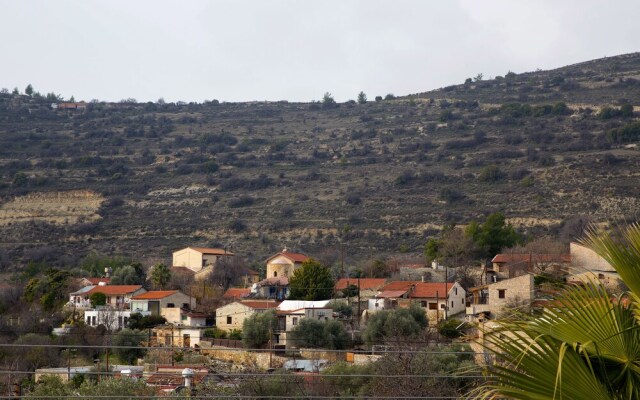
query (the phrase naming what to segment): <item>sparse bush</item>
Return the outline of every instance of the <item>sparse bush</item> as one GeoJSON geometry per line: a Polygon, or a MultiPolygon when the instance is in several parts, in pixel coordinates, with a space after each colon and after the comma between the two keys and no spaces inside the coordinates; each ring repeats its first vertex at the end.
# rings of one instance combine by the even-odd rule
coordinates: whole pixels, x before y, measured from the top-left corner
{"type": "Polygon", "coordinates": [[[235,198],[230,199],[228,202],[228,206],[231,208],[236,208],[247,207],[253,205],[255,201],[253,197],[246,195],[242,195],[242,196],[235,198]]]}
{"type": "Polygon", "coordinates": [[[495,182],[504,178],[504,174],[497,165],[494,164],[484,167],[480,173],[479,178],[481,181],[488,182],[495,182]]]}

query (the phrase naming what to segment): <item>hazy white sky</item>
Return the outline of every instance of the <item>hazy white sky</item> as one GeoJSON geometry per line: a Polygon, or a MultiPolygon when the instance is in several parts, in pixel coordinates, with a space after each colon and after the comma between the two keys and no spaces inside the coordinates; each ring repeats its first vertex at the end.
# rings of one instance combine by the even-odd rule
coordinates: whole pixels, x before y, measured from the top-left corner
{"type": "Polygon", "coordinates": [[[130,97],[143,101],[154,101],[161,97],[168,101],[199,101],[217,99],[224,101],[279,100],[302,101],[319,100],[327,90],[339,101],[353,100],[361,89],[372,99],[377,95],[416,93],[456,83],[482,72],[485,77],[557,67],[591,59],[638,51],[640,32],[640,1],[476,0],[399,0],[379,1],[319,0],[141,1],[50,0],[32,1],[0,0],[0,87],[24,89],[29,82],[41,93],[53,91],[75,99],[116,101],[130,97]]]}

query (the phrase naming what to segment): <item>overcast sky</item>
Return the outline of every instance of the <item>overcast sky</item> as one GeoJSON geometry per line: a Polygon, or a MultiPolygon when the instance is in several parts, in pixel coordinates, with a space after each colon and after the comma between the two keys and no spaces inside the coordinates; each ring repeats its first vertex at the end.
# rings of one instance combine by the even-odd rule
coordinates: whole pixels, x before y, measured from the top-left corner
{"type": "Polygon", "coordinates": [[[551,68],[602,57],[638,51],[640,34],[640,1],[476,0],[402,1],[350,0],[232,1],[86,1],[30,1],[0,0],[0,87],[24,89],[29,82],[41,93],[52,91],[75,99],[115,101],[126,98],[152,102],[162,97],[167,101],[201,101],[215,99],[222,101],[280,100],[301,101],[319,100],[325,92],[331,92],[339,102],[354,99],[361,89],[372,99],[377,95],[417,93],[461,82],[482,72],[486,78],[511,71],[520,72],[551,68]]]}

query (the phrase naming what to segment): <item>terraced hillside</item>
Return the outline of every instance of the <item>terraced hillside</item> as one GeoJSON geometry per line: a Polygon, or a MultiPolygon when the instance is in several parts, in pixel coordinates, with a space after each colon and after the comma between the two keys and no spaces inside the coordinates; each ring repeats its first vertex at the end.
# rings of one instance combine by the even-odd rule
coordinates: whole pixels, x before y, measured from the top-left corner
{"type": "Polygon", "coordinates": [[[429,235],[435,234],[443,224],[463,224],[493,211],[502,211],[526,232],[559,232],[567,221],[582,215],[597,221],[635,220],[638,208],[640,71],[640,54],[636,53],[545,71],[507,75],[495,79],[450,86],[439,90],[363,104],[301,103],[274,102],[181,104],[91,102],[86,111],[52,109],[48,100],[27,96],[0,93],[0,265],[11,270],[31,260],[47,260],[71,266],[90,251],[131,256],[139,260],[165,258],[168,262],[171,250],[186,245],[225,246],[256,261],[285,246],[314,254],[336,255],[339,246],[345,246],[348,259],[359,259],[382,253],[419,250],[429,235]],[[45,218],[32,210],[43,210],[42,198],[70,216],[45,218]],[[86,204],[71,204],[79,199],[72,193],[92,193],[86,204]]]}

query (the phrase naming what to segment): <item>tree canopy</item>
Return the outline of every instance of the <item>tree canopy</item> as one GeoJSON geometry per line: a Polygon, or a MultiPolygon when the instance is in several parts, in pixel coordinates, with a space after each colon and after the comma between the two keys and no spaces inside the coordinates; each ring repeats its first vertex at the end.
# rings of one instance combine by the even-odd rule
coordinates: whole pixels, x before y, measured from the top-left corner
{"type": "Polygon", "coordinates": [[[428,321],[425,311],[420,307],[414,304],[411,307],[398,309],[377,311],[370,317],[364,330],[363,337],[368,344],[377,344],[382,342],[389,337],[400,338],[415,337],[427,327],[428,321]]]}
{"type": "Polygon", "coordinates": [[[270,336],[274,329],[279,325],[274,311],[266,311],[268,312],[258,313],[252,315],[244,321],[242,332],[242,340],[245,346],[250,349],[260,348],[267,343],[268,343],[271,338],[270,336]]]}
{"type": "Polygon", "coordinates": [[[504,248],[511,247],[520,242],[521,238],[512,225],[506,223],[505,217],[502,213],[498,212],[489,215],[486,219],[484,223],[480,224],[476,221],[472,221],[465,230],[465,234],[470,237],[479,248],[482,256],[490,258],[496,255],[504,248]]]}
{"type": "Polygon", "coordinates": [[[296,300],[309,300],[313,301],[331,299],[335,282],[332,276],[329,268],[323,265],[318,261],[311,258],[302,264],[302,266],[294,272],[293,276],[289,280],[290,292],[289,299],[296,300]]]}
{"type": "Polygon", "coordinates": [[[171,279],[171,271],[169,267],[162,263],[161,263],[154,266],[151,273],[151,279],[154,285],[160,289],[164,289],[167,285],[171,279]]]}
{"type": "Polygon", "coordinates": [[[343,324],[336,320],[321,321],[310,318],[305,318],[290,332],[291,338],[294,342],[296,347],[304,347],[321,348],[341,350],[346,348],[350,342],[349,337],[345,329],[343,324]]]}

